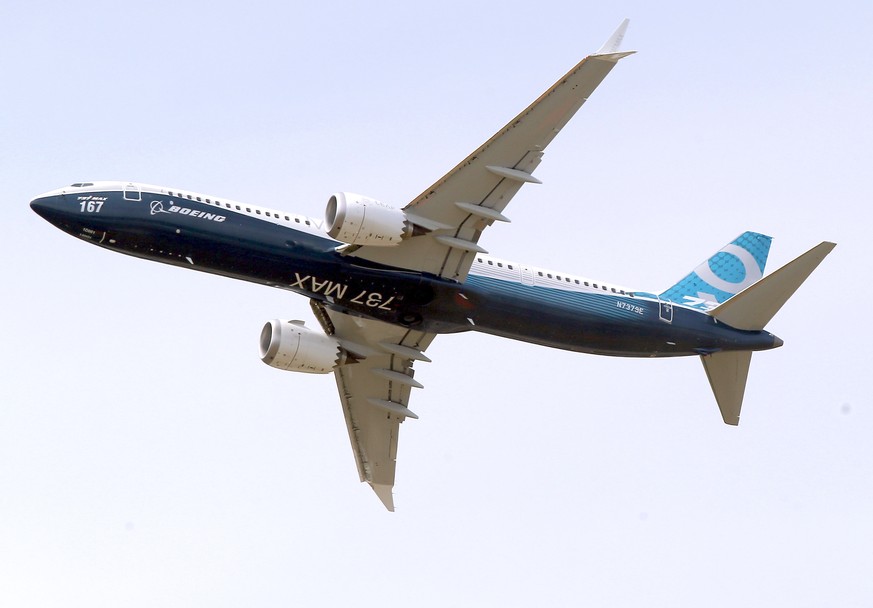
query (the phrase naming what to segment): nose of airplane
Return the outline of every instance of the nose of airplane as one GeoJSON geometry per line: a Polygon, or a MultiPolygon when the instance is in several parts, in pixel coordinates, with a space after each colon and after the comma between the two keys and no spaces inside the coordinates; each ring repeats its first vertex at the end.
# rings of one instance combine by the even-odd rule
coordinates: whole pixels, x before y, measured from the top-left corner
{"type": "Polygon", "coordinates": [[[32,210],[39,214],[42,209],[44,209],[45,205],[44,198],[38,197],[30,201],[30,206],[32,210]]]}
{"type": "Polygon", "coordinates": [[[30,201],[30,206],[32,210],[45,220],[54,225],[62,228],[70,222],[71,218],[71,210],[64,192],[60,190],[42,193],[30,201]]]}
{"type": "Polygon", "coordinates": [[[49,220],[51,206],[49,201],[49,197],[41,196],[30,201],[30,206],[33,211],[45,219],[49,220]]]}

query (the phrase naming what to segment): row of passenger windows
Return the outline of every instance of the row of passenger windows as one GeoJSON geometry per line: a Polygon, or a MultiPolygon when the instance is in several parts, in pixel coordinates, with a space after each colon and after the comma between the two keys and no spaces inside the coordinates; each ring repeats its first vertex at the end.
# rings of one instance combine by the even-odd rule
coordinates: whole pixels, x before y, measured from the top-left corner
{"type": "MultiPolygon", "coordinates": [[[[490,265],[495,265],[494,261],[488,259],[487,264],[490,265]]],[[[504,266],[502,262],[497,262],[496,264],[497,266],[502,268],[504,266]]],[[[511,264],[507,264],[507,268],[511,270],[513,270],[513,265],[511,264]]],[[[486,263],[485,262],[482,258],[477,258],[478,262],[482,263],[486,263]]]]}
{"type": "MultiPolygon", "coordinates": [[[[559,275],[554,275],[541,271],[537,271],[538,276],[559,281],[563,281],[567,283],[574,283],[577,285],[583,285],[587,287],[592,287],[596,289],[601,289],[614,293],[633,297],[634,293],[612,287],[611,288],[605,285],[600,286],[595,283],[590,283],[587,281],[580,281],[580,279],[572,279],[569,277],[562,277],[559,275]]],[[[490,265],[495,265],[501,268],[505,266],[502,262],[495,262],[492,260],[485,260],[482,258],[477,258],[478,262],[490,265]]],[[[505,264],[509,270],[514,270],[513,264],[505,264]]]]}
{"type": "MultiPolygon", "coordinates": [[[[189,200],[211,204],[221,207],[222,203],[217,200],[213,201],[208,198],[203,199],[198,196],[193,196],[190,194],[176,193],[168,191],[169,196],[176,196],[180,198],[186,198],[189,200]]],[[[264,216],[279,219],[283,218],[280,214],[268,211],[264,211],[264,216]]],[[[302,221],[299,217],[292,218],[297,223],[303,223],[308,226],[312,226],[310,220],[304,218],[302,221]]],[[[222,204],[229,209],[235,208],[238,211],[242,211],[241,205],[233,205],[229,203],[222,204]]],[[[290,222],[292,219],[289,215],[284,215],[284,221],[290,222]]],[[[245,211],[251,214],[253,210],[249,207],[245,207],[245,211]]],[[[255,209],[254,213],[258,215],[262,214],[261,210],[255,209]]]]}

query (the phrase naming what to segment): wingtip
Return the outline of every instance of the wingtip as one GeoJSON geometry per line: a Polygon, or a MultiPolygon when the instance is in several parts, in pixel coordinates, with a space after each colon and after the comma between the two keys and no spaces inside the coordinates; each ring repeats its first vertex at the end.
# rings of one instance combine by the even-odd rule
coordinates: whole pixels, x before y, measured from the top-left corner
{"type": "Polygon", "coordinates": [[[625,18],[609,38],[594,55],[606,55],[618,53],[629,23],[629,19],[625,18]]]}
{"type": "Polygon", "coordinates": [[[393,493],[393,485],[369,483],[378,497],[390,512],[394,512],[393,493]]]}

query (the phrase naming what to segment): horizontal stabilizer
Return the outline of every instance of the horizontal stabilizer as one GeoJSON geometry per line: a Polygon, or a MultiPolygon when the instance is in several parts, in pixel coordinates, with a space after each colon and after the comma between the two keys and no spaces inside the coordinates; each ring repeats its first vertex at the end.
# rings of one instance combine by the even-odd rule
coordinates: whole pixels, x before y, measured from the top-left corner
{"type": "Polygon", "coordinates": [[[786,265],[719,305],[709,313],[719,321],[738,329],[749,330],[762,330],[766,325],[836,245],[834,243],[823,242],[786,265]]]}
{"type": "Polygon", "coordinates": [[[718,405],[725,423],[734,426],[738,425],[752,353],[751,351],[729,351],[700,356],[718,405]]]}

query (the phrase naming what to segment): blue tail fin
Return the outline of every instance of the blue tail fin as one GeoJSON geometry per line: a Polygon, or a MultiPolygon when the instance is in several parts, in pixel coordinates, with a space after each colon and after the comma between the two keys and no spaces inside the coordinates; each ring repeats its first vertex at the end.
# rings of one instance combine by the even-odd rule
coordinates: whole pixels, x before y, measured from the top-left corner
{"type": "Polygon", "coordinates": [[[660,294],[661,299],[705,311],[712,309],[762,278],[768,255],[772,238],[755,232],[745,232],[697,267],[688,275],[672,287],[660,294]]]}

